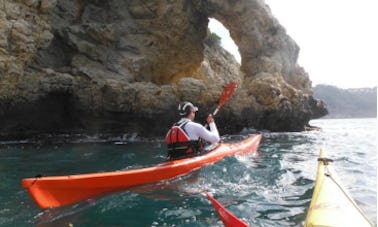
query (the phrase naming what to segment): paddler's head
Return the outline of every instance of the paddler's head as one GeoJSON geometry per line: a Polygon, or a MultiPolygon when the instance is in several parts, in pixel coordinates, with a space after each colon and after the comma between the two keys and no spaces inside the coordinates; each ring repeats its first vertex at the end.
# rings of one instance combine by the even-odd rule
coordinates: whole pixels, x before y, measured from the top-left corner
{"type": "Polygon", "coordinates": [[[190,118],[188,119],[194,120],[195,115],[196,114],[194,113],[198,111],[198,107],[194,106],[191,102],[186,101],[182,102],[178,105],[178,111],[180,116],[190,118]]]}

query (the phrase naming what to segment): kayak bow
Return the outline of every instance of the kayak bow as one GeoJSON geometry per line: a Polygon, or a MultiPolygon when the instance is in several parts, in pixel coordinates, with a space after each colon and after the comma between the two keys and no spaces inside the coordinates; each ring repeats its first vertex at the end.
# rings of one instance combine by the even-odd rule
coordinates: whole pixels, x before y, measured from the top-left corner
{"type": "MultiPolygon", "coordinates": [[[[373,226],[366,217],[363,212],[358,206],[342,185],[341,185],[336,173],[330,164],[332,160],[325,157],[325,152],[321,151],[318,161],[318,169],[317,176],[311,202],[305,222],[305,227],[339,227],[369,227],[373,226]]],[[[212,202],[222,221],[226,227],[231,226],[247,226],[244,222],[225,209],[219,202],[212,198],[210,194],[206,193],[208,197],[212,202]]]]}
{"type": "Polygon", "coordinates": [[[22,180],[22,187],[27,190],[32,198],[41,209],[45,209],[67,205],[75,203],[85,199],[123,189],[133,186],[157,182],[170,179],[184,175],[196,170],[206,165],[219,161],[225,157],[237,154],[243,154],[257,151],[262,136],[259,134],[250,137],[240,142],[234,143],[221,143],[213,150],[200,156],[170,161],[151,167],[120,171],[96,173],[61,176],[56,176],[28,178],[22,180]]]}
{"type": "Polygon", "coordinates": [[[372,226],[372,225],[365,216],[362,210],[358,206],[342,185],[341,185],[336,173],[330,164],[332,160],[326,158],[325,152],[321,151],[318,161],[318,167],[317,176],[310,206],[307,215],[305,223],[305,227],[318,226],[341,226],[345,227],[348,226],[352,227],[359,226],[357,227],[372,226]]]}

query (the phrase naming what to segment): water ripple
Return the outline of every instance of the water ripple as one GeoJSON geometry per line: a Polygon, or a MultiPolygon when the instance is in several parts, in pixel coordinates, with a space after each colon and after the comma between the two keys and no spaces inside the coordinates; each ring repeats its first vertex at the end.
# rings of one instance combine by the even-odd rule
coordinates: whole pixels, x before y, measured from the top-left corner
{"type": "MultiPolygon", "coordinates": [[[[375,119],[319,120],[310,123],[323,129],[319,131],[292,133],[265,133],[257,155],[251,155],[228,157],[215,164],[207,166],[200,170],[180,178],[155,184],[135,187],[103,197],[95,198],[67,207],[41,212],[20,187],[20,179],[43,171],[46,175],[65,175],[76,173],[105,171],[154,165],[165,160],[165,146],[161,141],[130,143],[121,146],[112,144],[85,144],[33,147],[22,144],[14,147],[8,144],[0,148],[0,203],[0,226],[67,226],[71,224],[75,226],[222,226],[213,208],[202,192],[209,191],[234,214],[253,226],[302,226],[312,195],[317,167],[317,159],[320,149],[324,149],[330,157],[334,159],[334,166],[341,180],[356,201],[366,213],[370,220],[375,221],[377,216],[376,198],[377,157],[376,118],[375,119]]],[[[239,141],[247,135],[228,135],[223,138],[228,141],[239,141]]]]}

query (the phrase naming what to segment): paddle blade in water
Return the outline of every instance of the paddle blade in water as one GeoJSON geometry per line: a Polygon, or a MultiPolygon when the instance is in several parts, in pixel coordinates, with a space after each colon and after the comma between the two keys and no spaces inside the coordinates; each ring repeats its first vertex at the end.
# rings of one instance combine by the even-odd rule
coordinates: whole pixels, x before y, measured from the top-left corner
{"type": "Polygon", "coordinates": [[[239,219],[226,209],[216,200],[208,193],[206,191],[206,194],[209,199],[212,203],[217,212],[220,217],[220,218],[226,227],[248,227],[248,225],[246,223],[239,219]]]}

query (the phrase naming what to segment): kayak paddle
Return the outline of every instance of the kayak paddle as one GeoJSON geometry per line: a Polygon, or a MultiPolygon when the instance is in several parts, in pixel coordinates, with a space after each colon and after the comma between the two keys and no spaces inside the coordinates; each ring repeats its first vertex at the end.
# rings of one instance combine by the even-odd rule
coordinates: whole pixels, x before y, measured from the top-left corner
{"type": "Polygon", "coordinates": [[[247,227],[250,225],[248,225],[244,222],[235,216],[225,208],[216,200],[209,194],[211,193],[206,192],[206,194],[209,199],[212,203],[220,218],[226,227],[247,227]]]}
{"type": "MultiPolygon", "coordinates": [[[[212,115],[215,116],[218,112],[221,107],[229,100],[235,91],[237,87],[237,83],[236,82],[232,82],[225,86],[221,94],[221,96],[219,100],[218,104],[212,115]]],[[[208,127],[208,123],[205,123],[204,127],[206,128],[208,127]]]]}
{"type": "MultiPolygon", "coordinates": [[[[236,82],[232,82],[225,86],[221,94],[221,96],[217,106],[212,115],[215,116],[218,112],[221,107],[229,100],[234,93],[237,87],[238,86],[236,82]]],[[[207,123],[203,126],[206,128],[208,127],[208,123],[207,123]]]]}
{"type": "Polygon", "coordinates": [[[225,86],[221,94],[221,95],[217,108],[214,110],[213,115],[213,116],[217,114],[219,110],[231,97],[234,93],[237,87],[238,86],[236,82],[232,82],[225,86]]]}

